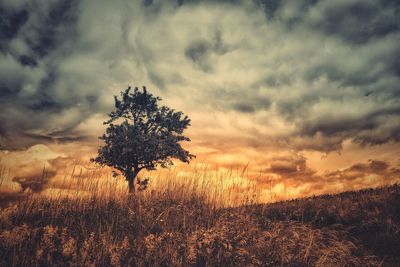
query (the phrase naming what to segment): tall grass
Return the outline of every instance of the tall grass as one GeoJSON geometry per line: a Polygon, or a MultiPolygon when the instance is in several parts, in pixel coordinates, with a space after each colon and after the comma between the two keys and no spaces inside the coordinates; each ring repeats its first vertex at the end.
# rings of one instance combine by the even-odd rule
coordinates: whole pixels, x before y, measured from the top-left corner
{"type": "Polygon", "coordinates": [[[47,190],[39,194],[31,194],[0,211],[0,266],[221,266],[377,266],[382,265],[393,266],[399,259],[397,253],[400,249],[400,185],[380,189],[324,196],[270,204],[257,204],[258,191],[255,185],[241,178],[242,173],[229,172],[217,174],[203,171],[187,173],[168,171],[153,177],[153,181],[148,189],[130,196],[122,179],[114,179],[97,172],[83,172],[74,170],[62,178],[54,179],[47,190]],[[234,182],[227,183],[227,177],[234,182]]]}
{"type": "MultiPolygon", "coordinates": [[[[243,170],[212,171],[205,167],[195,167],[186,172],[179,169],[171,169],[149,173],[144,173],[138,178],[143,180],[144,177],[151,176],[150,181],[146,190],[140,191],[135,196],[144,199],[158,195],[166,196],[169,198],[188,198],[194,196],[200,197],[210,204],[220,207],[230,207],[256,203],[261,192],[257,186],[256,182],[244,176],[243,170]]],[[[121,177],[112,177],[110,173],[97,169],[87,171],[77,170],[73,167],[71,171],[66,173],[51,180],[46,189],[40,194],[47,197],[52,198],[66,197],[76,199],[83,199],[91,197],[98,199],[112,199],[117,201],[121,198],[126,198],[128,194],[126,181],[121,177]]]]}

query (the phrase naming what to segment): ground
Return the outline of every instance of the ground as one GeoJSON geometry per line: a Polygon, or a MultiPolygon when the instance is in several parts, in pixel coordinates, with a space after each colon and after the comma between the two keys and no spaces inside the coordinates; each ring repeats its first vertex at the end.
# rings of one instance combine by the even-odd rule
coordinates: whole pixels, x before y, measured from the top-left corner
{"type": "Polygon", "coordinates": [[[332,195],[327,195],[269,204],[254,204],[228,208],[223,208],[206,201],[201,195],[176,193],[172,190],[135,196],[106,197],[94,196],[79,199],[65,198],[47,198],[35,196],[17,199],[2,208],[0,215],[0,266],[216,266],[400,266],[400,184],[387,187],[332,195]]]}

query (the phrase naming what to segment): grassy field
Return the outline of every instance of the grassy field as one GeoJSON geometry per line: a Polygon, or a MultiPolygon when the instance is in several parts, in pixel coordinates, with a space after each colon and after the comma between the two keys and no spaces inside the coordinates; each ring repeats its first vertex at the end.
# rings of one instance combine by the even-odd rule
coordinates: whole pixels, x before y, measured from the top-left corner
{"type": "Polygon", "coordinates": [[[208,200],[200,193],[186,191],[171,187],[161,191],[150,191],[135,197],[118,193],[105,196],[94,194],[80,198],[62,197],[45,197],[37,195],[14,199],[12,203],[0,209],[0,266],[400,266],[400,185],[394,185],[389,187],[288,201],[269,204],[250,204],[229,208],[223,208],[208,200]]]}

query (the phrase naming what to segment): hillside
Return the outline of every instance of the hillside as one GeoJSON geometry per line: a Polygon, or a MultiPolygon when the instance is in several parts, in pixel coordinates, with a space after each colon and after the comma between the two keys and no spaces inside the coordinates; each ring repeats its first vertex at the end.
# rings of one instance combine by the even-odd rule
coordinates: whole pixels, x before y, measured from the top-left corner
{"type": "Polygon", "coordinates": [[[270,204],[249,205],[236,208],[219,208],[205,201],[201,196],[177,194],[173,192],[153,193],[145,197],[134,198],[127,196],[116,198],[102,198],[94,196],[89,199],[68,199],[64,198],[48,199],[41,197],[30,197],[1,210],[0,223],[0,266],[140,266],[400,266],[400,185],[394,185],[389,187],[308,198],[270,204]]]}

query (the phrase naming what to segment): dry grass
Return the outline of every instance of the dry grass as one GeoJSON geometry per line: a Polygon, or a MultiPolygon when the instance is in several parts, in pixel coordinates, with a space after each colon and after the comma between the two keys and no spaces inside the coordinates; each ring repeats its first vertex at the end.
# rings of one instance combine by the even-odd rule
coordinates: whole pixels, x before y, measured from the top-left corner
{"type": "Polygon", "coordinates": [[[225,208],[218,204],[218,192],[209,191],[209,184],[182,183],[176,182],[162,186],[162,190],[151,189],[134,197],[127,195],[125,189],[116,184],[79,184],[85,191],[72,190],[76,185],[63,189],[71,193],[67,195],[53,192],[47,197],[32,195],[0,211],[0,266],[192,266],[395,266],[400,248],[400,186],[396,185],[385,188],[269,204],[253,204],[254,200],[248,197],[240,199],[245,205],[232,208],[225,208]]]}

